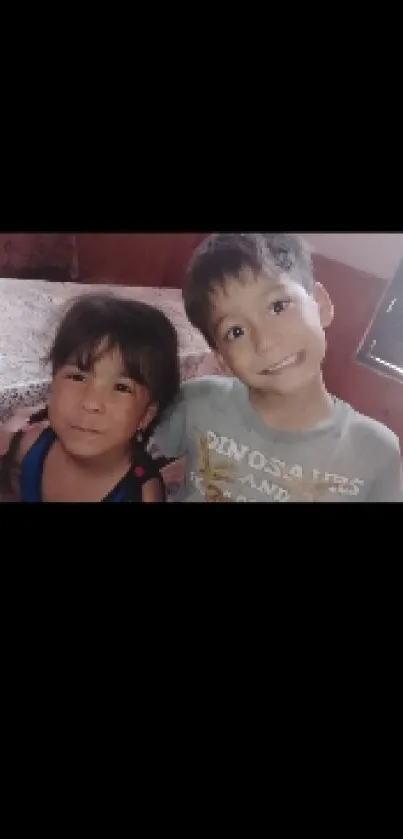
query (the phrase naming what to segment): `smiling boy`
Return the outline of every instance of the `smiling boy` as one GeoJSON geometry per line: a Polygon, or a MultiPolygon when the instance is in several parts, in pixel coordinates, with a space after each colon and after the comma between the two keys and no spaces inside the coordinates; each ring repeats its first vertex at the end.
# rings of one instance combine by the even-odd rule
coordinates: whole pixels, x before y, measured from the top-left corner
{"type": "Polygon", "coordinates": [[[230,373],[229,377],[211,376],[184,383],[179,399],[158,427],[155,440],[167,456],[187,456],[185,501],[403,501],[401,460],[398,439],[386,426],[360,414],[327,392],[321,369],[326,350],[325,330],[333,320],[333,307],[326,290],[315,281],[309,252],[298,236],[290,234],[234,233],[210,235],[199,247],[192,258],[183,290],[185,309],[190,322],[200,331],[230,373]]]}

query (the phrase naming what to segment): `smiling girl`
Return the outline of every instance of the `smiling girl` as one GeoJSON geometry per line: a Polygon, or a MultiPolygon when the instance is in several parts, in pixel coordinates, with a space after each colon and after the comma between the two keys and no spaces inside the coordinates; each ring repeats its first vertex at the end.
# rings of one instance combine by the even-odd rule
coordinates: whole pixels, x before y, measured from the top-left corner
{"type": "Polygon", "coordinates": [[[165,500],[164,485],[157,465],[146,452],[145,444],[154,425],[178,392],[180,380],[177,339],[175,328],[160,310],[143,303],[102,294],[82,296],[73,302],[59,326],[49,357],[52,367],[52,384],[47,408],[31,417],[31,429],[15,433],[0,466],[0,490],[11,499],[31,502],[114,501],[156,502],[165,500]]]}

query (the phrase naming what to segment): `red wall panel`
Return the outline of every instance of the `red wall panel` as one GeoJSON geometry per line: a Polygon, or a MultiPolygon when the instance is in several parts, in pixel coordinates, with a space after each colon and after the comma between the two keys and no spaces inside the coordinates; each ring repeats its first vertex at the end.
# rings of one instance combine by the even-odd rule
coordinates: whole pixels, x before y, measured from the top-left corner
{"type": "Polygon", "coordinates": [[[132,234],[118,233],[116,234],[77,234],[76,238],[80,279],[84,282],[105,282],[128,285],[167,287],[181,287],[185,271],[192,252],[206,234],[188,233],[172,233],[132,234]]]}

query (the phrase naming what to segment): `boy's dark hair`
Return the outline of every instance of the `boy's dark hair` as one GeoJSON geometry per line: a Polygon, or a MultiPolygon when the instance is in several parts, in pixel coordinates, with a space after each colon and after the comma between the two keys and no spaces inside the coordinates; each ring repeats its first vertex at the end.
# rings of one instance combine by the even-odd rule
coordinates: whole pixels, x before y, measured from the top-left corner
{"type": "MultiPolygon", "coordinates": [[[[83,370],[90,370],[97,358],[106,351],[118,349],[122,357],[125,375],[148,388],[151,401],[158,406],[157,415],[145,433],[141,449],[144,453],[144,447],[161,415],[178,394],[180,385],[180,374],[177,333],[173,325],[162,311],[142,302],[121,298],[108,294],[87,294],[73,301],[61,321],[47,359],[51,363],[53,375],[66,363],[75,363],[83,370]]],[[[12,437],[8,451],[0,462],[0,489],[8,493],[11,489],[12,475],[15,458],[23,431],[18,431],[12,437]]],[[[47,408],[31,416],[30,423],[47,420],[47,408]]],[[[133,459],[141,454],[136,437],[132,437],[133,459]]]]}
{"type": "Polygon", "coordinates": [[[195,251],[189,265],[182,292],[186,314],[191,324],[200,331],[211,346],[215,347],[215,340],[212,332],[211,315],[213,303],[212,299],[214,291],[217,287],[223,286],[229,277],[238,278],[243,268],[250,268],[255,275],[267,270],[275,275],[284,272],[292,274],[292,278],[303,285],[308,292],[312,292],[314,284],[313,270],[310,253],[304,241],[297,234],[275,233],[216,233],[207,237],[195,251]]]}

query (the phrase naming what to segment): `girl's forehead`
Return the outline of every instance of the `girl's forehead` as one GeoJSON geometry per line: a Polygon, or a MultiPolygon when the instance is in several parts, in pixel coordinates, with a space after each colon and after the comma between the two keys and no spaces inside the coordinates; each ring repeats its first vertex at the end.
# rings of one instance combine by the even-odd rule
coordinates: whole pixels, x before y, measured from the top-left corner
{"type": "Polygon", "coordinates": [[[98,352],[93,361],[93,368],[95,372],[99,371],[104,373],[108,373],[112,375],[123,375],[125,371],[125,367],[121,353],[117,347],[112,349],[107,349],[98,352]]]}
{"type": "Polygon", "coordinates": [[[125,375],[125,364],[120,349],[117,347],[110,348],[106,339],[94,347],[85,347],[75,353],[68,362],[94,371],[107,374],[121,375],[125,375]]]}

